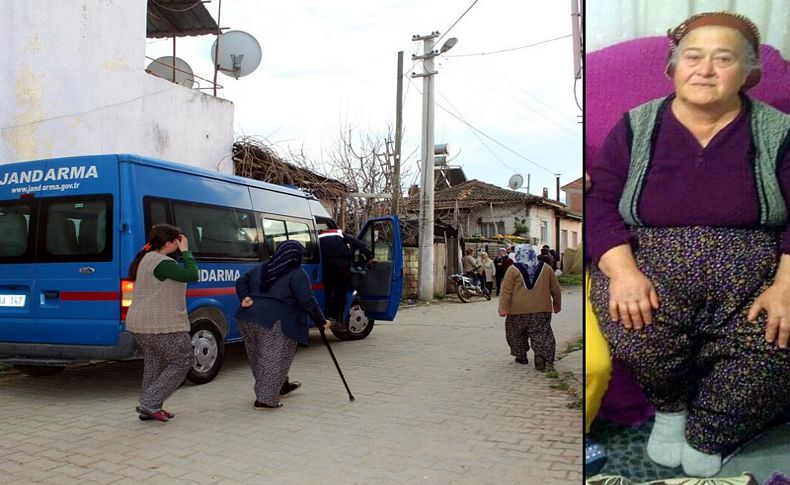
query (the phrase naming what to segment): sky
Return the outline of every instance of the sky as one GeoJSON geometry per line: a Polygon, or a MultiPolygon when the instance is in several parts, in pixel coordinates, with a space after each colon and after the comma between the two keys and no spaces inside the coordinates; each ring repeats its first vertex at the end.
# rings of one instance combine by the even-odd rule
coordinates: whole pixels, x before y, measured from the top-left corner
{"type": "MultiPolygon", "coordinates": [[[[461,166],[468,177],[506,188],[510,176],[519,174],[530,181],[530,193],[540,195],[543,187],[548,187],[551,198],[555,197],[556,173],[562,186],[582,176],[582,124],[575,94],[581,103],[583,79],[574,83],[570,1],[510,0],[480,0],[448,31],[475,0],[348,0],[343,2],[234,0],[223,0],[220,26],[251,33],[262,46],[262,62],[255,72],[238,80],[220,75],[224,89],[217,95],[235,102],[234,135],[256,136],[266,140],[279,154],[302,150],[331,176],[325,160],[338,141],[340,131],[349,127],[363,136],[383,137],[395,127],[397,51],[404,50],[403,171],[410,173],[403,186],[419,183],[419,159],[422,115],[422,79],[409,76],[411,72],[422,72],[422,64],[410,58],[422,51],[422,42],[412,42],[412,36],[438,31],[445,36],[436,47],[455,36],[459,43],[436,60],[435,93],[435,144],[447,143],[452,147],[450,165],[461,166]]],[[[178,38],[176,55],[189,63],[196,75],[211,79],[213,75],[210,54],[214,36],[178,38]]],[[[155,58],[173,53],[171,39],[148,39],[146,54],[155,58]]],[[[206,8],[217,20],[218,0],[213,0],[206,8]]]]}

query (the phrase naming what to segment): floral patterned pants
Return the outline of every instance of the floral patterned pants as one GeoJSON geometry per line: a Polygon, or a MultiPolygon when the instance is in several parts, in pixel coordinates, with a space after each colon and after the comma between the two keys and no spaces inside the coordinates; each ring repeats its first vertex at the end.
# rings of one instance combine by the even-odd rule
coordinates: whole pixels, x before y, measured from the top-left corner
{"type": "Polygon", "coordinates": [[[780,234],[766,230],[704,227],[632,228],[632,246],[638,267],[653,283],[659,296],[659,308],[653,312],[653,323],[640,330],[626,330],[620,322],[611,322],[608,313],[608,279],[597,268],[593,268],[592,303],[613,356],[625,362],[633,372],[650,402],[661,412],[689,411],[685,438],[691,446],[705,453],[725,453],[758,433],[785,411],[790,403],[790,352],[767,343],[764,338],[766,320],[764,312],[755,322],[747,322],[746,315],[755,298],[771,284],[776,272],[780,234]]]}

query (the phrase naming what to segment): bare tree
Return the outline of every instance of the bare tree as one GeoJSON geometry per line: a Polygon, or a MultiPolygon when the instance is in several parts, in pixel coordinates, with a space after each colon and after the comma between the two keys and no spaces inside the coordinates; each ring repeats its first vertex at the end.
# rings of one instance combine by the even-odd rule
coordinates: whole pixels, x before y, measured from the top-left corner
{"type": "MultiPolygon", "coordinates": [[[[402,194],[402,186],[393,187],[392,146],[392,130],[386,137],[356,134],[352,127],[346,126],[340,132],[335,147],[328,153],[328,157],[332,175],[338,180],[347,185],[351,193],[380,194],[402,194]]],[[[354,232],[359,231],[364,221],[373,217],[391,214],[391,203],[389,199],[383,199],[367,197],[350,197],[346,199],[345,212],[338,220],[345,220],[345,228],[354,232]]],[[[407,179],[411,171],[402,165],[401,172],[401,180],[407,179]]],[[[407,157],[401,157],[402,161],[407,157]]]]}

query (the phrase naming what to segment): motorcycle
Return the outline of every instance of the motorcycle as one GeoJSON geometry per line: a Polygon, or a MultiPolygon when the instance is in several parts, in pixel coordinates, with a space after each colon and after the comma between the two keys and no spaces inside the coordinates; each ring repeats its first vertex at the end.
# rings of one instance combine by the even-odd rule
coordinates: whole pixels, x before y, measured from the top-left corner
{"type": "MultiPolygon", "coordinates": [[[[491,293],[486,287],[477,285],[473,280],[473,278],[465,274],[451,274],[448,278],[451,282],[455,284],[457,293],[460,300],[465,303],[469,301],[473,296],[482,296],[486,298],[486,300],[491,300],[491,293]]],[[[478,267],[473,271],[477,271],[478,267]]]]}

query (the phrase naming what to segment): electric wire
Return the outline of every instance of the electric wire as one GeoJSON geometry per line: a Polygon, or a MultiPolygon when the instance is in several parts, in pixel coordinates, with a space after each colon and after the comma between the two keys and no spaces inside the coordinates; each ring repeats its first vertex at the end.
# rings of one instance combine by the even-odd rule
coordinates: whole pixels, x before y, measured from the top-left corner
{"type": "Polygon", "coordinates": [[[475,5],[479,0],[474,0],[472,3],[456,21],[435,41],[434,45],[438,44],[455,26],[475,5]]]}
{"type": "Polygon", "coordinates": [[[536,46],[547,43],[570,37],[572,37],[572,34],[568,34],[563,36],[541,41],[523,46],[493,51],[468,54],[448,55],[443,56],[449,58],[455,58],[488,55],[507,52],[515,51],[536,46]]]}
{"type": "MultiPolygon", "coordinates": [[[[514,172],[518,172],[509,166],[502,160],[497,155],[473,129],[472,132],[475,136],[480,142],[489,152],[493,157],[497,160],[506,168],[514,172]]],[[[458,114],[465,123],[466,121],[456,106],[452,104],[448,98],[440,91],[436,90],[439,94],[458,114]]]]}
{"type": "MultiPolygon", "coordinates": [[[[519,157],[541,169],[551,174],[555,174],[555,172],[519,153],[495,139],[481,130],[460,118],[442,105],[436,102],[435,105],[462,123],[510,152],[519,157]]],[[[415,85],[415,89],[422,94],[422,92],[415,85]]]]}

